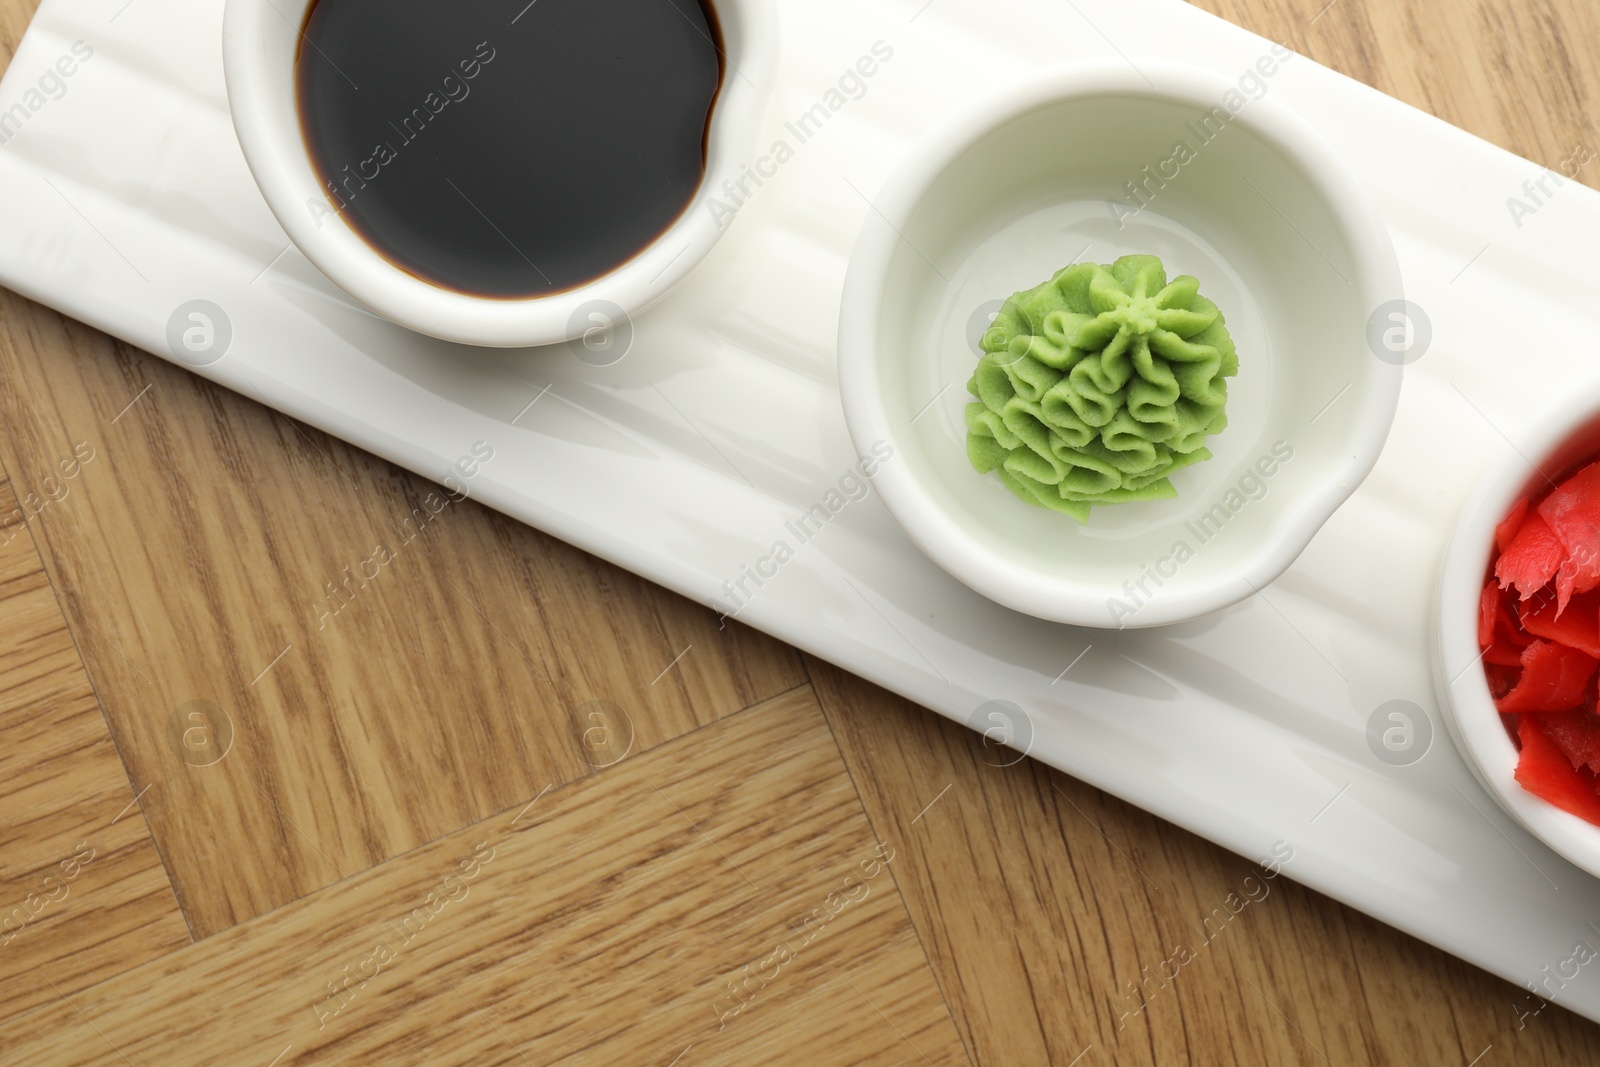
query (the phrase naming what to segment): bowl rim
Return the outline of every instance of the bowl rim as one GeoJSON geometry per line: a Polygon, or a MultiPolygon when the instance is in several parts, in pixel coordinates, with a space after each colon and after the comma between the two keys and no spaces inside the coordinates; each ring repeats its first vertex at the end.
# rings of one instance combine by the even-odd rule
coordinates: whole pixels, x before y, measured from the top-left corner
{"type": "Polygon", "coordinates": [[[778,19],[776,6],[763,0],[711,0],[725,27],[736,10],[739,40],[725,39],[725,72],[712,110],[705,174],[682,213],[654,242],[603,276],[570,290],[522,299],[480,297],[436,287],[389,262],[333,211],[317,218],[306,205],[324,190],[301,135],[293,77],[285,78],[277,55],[267,55],[265,28],[286,20],[298,28],[314,0],[292,0],[282,7],[272,0],[226,0],[222,38],[224,77],[232,122],[248,167],[267,205],[292,244],[341,290],[378,315],[412,330],[449,341],[487,347],[519,347],[554,344],[578,337],[597,322],[584,313],[596,311],[611,322],[641,312],[683,280],[735,221],[707,210],[707,197],[754,158],[757,138],[778,63],[778,19]]]}
{"type": "MultiPolygon", "coordinates": [[[[885,440],[898,448],[903,438],[890,422],[878,380],[874,337],[883,288],[903,223],[946,169],[985,135],[1026,113],[1066,101],[1099,96],[1132,96],[1214,107],[1237,82],[1210,68],[1137,56],[1134,60],[1080,61],[1040,70],[972,104],[940,124],[907,152],[872,204],[849,264],[840,310],[838,372],[846,421],[855,444],[885,440]]],[[[1372,356],[1351,387],[1361,408],[1350,448],[1321,491],[1309,494],[1295,511],[1283,510],[1271,536],[1245,564],[1202,583],[1172,583],[1116,629],[1164,625],[1193,619],[1247,599],[1281,575],[1374,467],[1386,441],[1398,403],[1403,368],[1372,356]]],[[[1110,629],[1105,603],[1064,578],[1046,581],[1026,565],[996,558],[986,545],[962,531],[902,464],[887,464],[875,479],[886,505],[916,546],[958,580],[1002,605],[1047,621],[1110,629]]],[[[1399,261],[1386,225],[1356,175],[1309,122],[1271,96],[1262,96],[1232,116],[1282,153],[1324,200],[1349,241],[1363,308],[1404,298],[1399,261]]]]}
{"type": "Polygon", "coordinates": [[[1600,828],[1522,789],[1513,778],[1518,752],[1505,730],[1479,665],[1482,655],[1477,643],[1476,618],[1496,525],[1533,478],[1558,476],[1569,471],[1546,471],[1544,466],[1581,428],[1600,419],[1600,386],[1592,386],[1576,397],[1558,401],[1530,421],[1531,430],[1508,440],[1496,460],[1486,469],[1461,512],[1440,563],[1432,626],[1435,689],[1447,727],[1472,774],[1513,820],[1575,866],[1600,878],[1600,828]]]}

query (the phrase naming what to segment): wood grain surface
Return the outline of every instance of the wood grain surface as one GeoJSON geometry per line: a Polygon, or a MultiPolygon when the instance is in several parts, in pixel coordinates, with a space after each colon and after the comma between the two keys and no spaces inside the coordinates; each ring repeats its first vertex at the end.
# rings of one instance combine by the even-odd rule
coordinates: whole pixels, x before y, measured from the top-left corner
{"type": "Polygon", "coordinates": [[[810,1064],[963,1063],[967,1058],[894,886],[895,842],[877,842],[813,695],[802,688],[564,788],[556,788],[373,869],[27,1016],[0,1038],[0,1048],[22,1063],[57,1059],[74,1064],[267,1062],[287,1050],[296,1062],[592,1064],[802,1062],[810,1064]],[[196,992],[203,989],[207,1011],[196,1012],[196,992]]]}
{"type": "Polygon", "coordinates": [[[431,484],[67,320],[39,314],[8,292],[0,296],[0,315],[10,323],[0,356],[10,388],[0,391],[0,462],[23,478],[43,477],[81,441],[95,451],[60,504],[46,508],[31,525],[46,567],[72,612],[81,651],[132,779],[148,792],[143,805],[195,934],[203,937],[475,821],[548,784],[570,781],[609,757],[584,745],[602,728],[630,732],[641,750],[800,683],[795,653],[740,626],[720,629],[715,615],[431,484]],[[172,731],[173,715],[192,701],[211,705],[215,729],[232,733],[215,766],[197,766],[172,731]],[[370,563],[383,545],[390,563],[370,563]]]}
{"type": "Polygon", "coordinates": [[[139,963],[162,956],[189,943],[189,934],[127,775],[114,746],[22,515],[47,504],[51,497],[0,482],[0,615],[5,631],[0,643],[0,1032],[7,1017],[72,994],[139,963]]]}
{"type": "MultiPolygon", "coordinates": [[[[535,531],[10,293],[0,292],[0,921],[0,1064],[588,1063],[1275,1064],[1558,1064],[1600,1062],[1600,1029],[1293,883],[1293,860],[1235,856],[914,706],[535,531]],[[1192,957],[1170,980],[1151,977],[1182,945],[1192,957]],[[1225,921],[1215,916],[1232,893],[1250,903],[1225,921]]],[[[1556,171],[1598,149],[1600,0],[1206,0],[1208,9],[1556,171]]],[[[0,50],[9,59],[35,0],[0,0],[0,50]]]]}

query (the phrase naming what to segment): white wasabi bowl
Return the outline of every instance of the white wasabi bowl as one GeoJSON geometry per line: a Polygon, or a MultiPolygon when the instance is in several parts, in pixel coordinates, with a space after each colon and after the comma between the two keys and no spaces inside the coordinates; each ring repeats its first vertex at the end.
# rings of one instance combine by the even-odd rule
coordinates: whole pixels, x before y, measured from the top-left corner
{"type": "Polygon", "coordinates": [[[1394,417],[1404,353],[1379,358],[1368,334],[1402,299],[1400,272],[1388,231],[1354,176],[1319,135],[1269,96],[1244,103],[1235,80],[1195,67],[1138,59],[1138,72],[1121,62],[1075,64],[1027,78],[950,119],[912,149],[875,199],[849,265],[841,311],[838,355],[841,392],[850,433],[858,447],[888,440],[896,454],[875,480],[888,507],[918,546],[949,573],[998,603],[1043,619],[1096,627],[1145,627],[1195,618],[1246,598],[1281,574],[1374,466],[1394,417]],[[1223,312],[1240,354],[1240,375],[1230,380],[1229,427],[1207,442],[1215,458],[1174,474],[1177,499],[1095,508],[1087,525],[1017,500],[994,476],[973,471],[965,455],[965,386],[979,355],[976,342],[1002,298],[1041,283],[1074,260],[1108,263],[1130,252],[1159,255],[1171,275],[1192,274],[1223,312]],[[1192,124],[1213,108],[1224,109],[1207,130],[1203,141],[1192,124]],[[1143,182],[1144,196],[1131,200],[1126,182],[1143,182]],[[1180,140],[1191,146],[1189,160],[1173,150],[1180,140]]]}
{"type": "Polygon", "coordinates": [[[1463,510],[1443,558],[1432,628],[1435,684],[1447,727],[1465,760],[1483,786],[1515,821],[1573,864],[1600,877],[1600,828],[1525,791],[1514,779],[1518,753],[1493,702],[1481,662],[1476,625],[1479,599],[1487,574],[1495,528],[1518,497],[1547,487],[1600,455],[1600,388],[1561,402],[1556,409],[1532,423],[1538,430],[1509,445],[1484,475],[1463,510]]]}
{"type": "Polygon", "coordinates": [[[340,217],[316,212],[309,205],[327,206],[322,184],[309,157],[297,112],[294,63],[302,25],[314,0],[226,0],[223,36],[225,79],[234,126],[247,163],[269,207],[291,241],[328,278],[371,311],[410,329],[450,341],[490,347],[517,347],[558,343],[579,336],[594,326],[591,310],[608,319],[638,312],[666,294],[701,261],[731,222],[712,213],[705,193],[739,177],[741,165],[756,158],[756,138],[777,63],[777,13],[770,0],[712,0],[722,32],[726,63],[724,78],[712,112],[705,177],[683,214],[652,244],[625,263],[592,282],[567,291],[522,300],[478,297],[435,287],[387,261],[340,217]]]}

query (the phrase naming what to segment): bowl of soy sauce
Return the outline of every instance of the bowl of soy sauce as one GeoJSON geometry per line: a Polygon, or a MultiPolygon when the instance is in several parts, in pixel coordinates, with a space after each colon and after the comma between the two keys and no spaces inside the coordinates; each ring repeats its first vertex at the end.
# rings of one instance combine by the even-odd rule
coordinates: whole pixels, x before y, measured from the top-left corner
{"type": "Polygon", "coordinates": [[[597,323],[639,311],[669,291],[705,256],[733,220],[722,192],[758,153],[756,137],[776,61],[776,13],[766,0],[227,0],[222,46],[230,108],[242,150],[267,204],[298,249],[334,283],[374,312],[418,332],[462,343],[502,348],[554,344],[582,335],[597,323]]]}

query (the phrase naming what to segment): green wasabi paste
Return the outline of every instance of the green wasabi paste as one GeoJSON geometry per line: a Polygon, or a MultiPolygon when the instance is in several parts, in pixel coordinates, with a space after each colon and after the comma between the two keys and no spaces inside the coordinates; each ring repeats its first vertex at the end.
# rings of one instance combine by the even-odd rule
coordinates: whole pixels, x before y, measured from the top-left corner
{"type": "Polygon", "coordinates": [[[968,458],[977,471],[992,472],[1021,499],[1086,521],[1093,505],[1176,497],[1169,474],[1212,456],[1204,441],[1226,427],[1227,378],[1237,374],[1237,354],[1218,307],[1198,293],[1199,281],[1185,274],[1168,282],[1160,259],[1150,255],[1128,255],[1109,265],[1077,264],[1060,271],[1050,281],[1009,298],[979,344],[984,353],[967,388],[979,400],[966,408],[968,458]]]}

